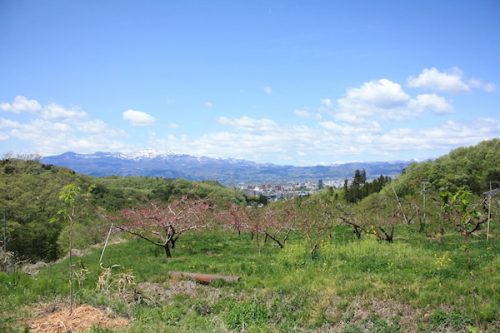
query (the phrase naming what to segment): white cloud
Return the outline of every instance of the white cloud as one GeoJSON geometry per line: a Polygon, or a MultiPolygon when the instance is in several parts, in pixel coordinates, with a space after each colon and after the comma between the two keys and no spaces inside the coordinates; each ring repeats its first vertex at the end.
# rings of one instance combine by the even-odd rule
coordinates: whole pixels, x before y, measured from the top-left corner
{"type": "Polygon", "coordinates": [[[22,112],[36,112],[42,109],[41,105],[38,101],[34,100],[30,100],[23,96],[16,96],[12,103],[3,102],[5,103],[0,103],[0,109],[7,112],[21,113],[22,112]]]}
{"type": "MultiPolygon", "coordinates": [[[[450,92],[465,92],[470,91],[469,85],[464,82],[462,78],[463,74],[461,70],[455,67],[452,71],[446,72],[440,72],[438,69],[434,68],[426,68],[416,77],[412,76],[408,78],[408,86],[415,88],[426,88],[434,90],[450,92]]],[[[473,79],[473,86],[476,82],[473,79]]]]}
{"type": "Polygon", "coordinates": [[[462,70],[459,68],[454,68],[450,71],[446,72],[441,72],[433,67],[431,68],[425,68],[417,77],[411,76],[408,79],[408,86],[414,88],[425,88],[448,92],[465,92],[469,91],[473,88],[481,89],[487,92],[492,92],[496,90],[496,85],[491,82],[483,82],[482,80],[475,78],[471,78],[466,83],[462,70]]]}
{"type": "Polygon", "coordinates": [[[368,133],[377,133],[381,132],[381,128],[379,124],[374,121],[370,122],[366,122],[362,124],[358,124],[354,126],[347,124],[338,123],[331,121],[324,121],[319,123],[320,126],[326,129],[331,133],[346,136],[353,135],[357,135],[361,133],[367,134],[368,133]]]}
{"type": "Polygon", "coordinates": [[[31,152],[39,153],[45,155],[61,153],[67,151],[89,152],[102,151],[117,151],[126,147],[114,138],[125,134],[120,131],[112,130],[106,125],[96,125],[99,121],[94,124],[82,124],[76,125],[66,122],[53,121],[42,119],[36,119],[26,123],[12,122],[0,122],[1,125],[8,136],[27,142],[32,150],[31,152]]]}
{"type": "Polygon", "coordinates": [[[272,87],[270,86],[265,86],[263,89],[265,93],[269,95],[272,94],[272,87]]]}
{"type": "Polygon", "coordinates": [[[103,135],[109,137],[122,137],[127,136],[125,132],[121,130],[116,130],[108,126],[104,121],[100,120],[90,120],[88,121],[79,122],[75,124],[75,128],[79,131],[83,133],[94,135],[103,135]]]}
{"type": "Polygon", "coordinates": [[[43,105],[35,100],[31,100],[22,96],[17,96],[12,103],[1,103],[1,110],[18,113],[25,112],[33,116],[25,120],[15,120],[0,118],[0,135],[4,141],[12,138],[26,142],[25,146],[30,147],[28,153],[36,152],[44,155],[60,153],[70,150],[80,152],[115,151],[126,146],[114,138],[127,136],[125,132],[111,128],[104,121],[96,119],[87,119],[89,115],[76,106],[68,108],[54,103],[43,105]]]}
{"type": "MultiPolygon", "coordinates": [[[[251,160],[275,161],[279,158],[284,159],[292,157],[296,158],[300,155],[309,156],[313,155],[332,156],[362,160],[366,160],[366,156],[390,154],[386,156],[398,156],[402,153],[409,153],[418,152],[422,158],[435,156],[437,150],[446,151],[459,146],[474,144],[482,140],[500,136],[500,121],[492,119],[481,119],[465,123],[447,121],[438,126],[420,129],[402,128],[394,128],[386,131],[376,122],[366,122],[361,125],[352,125],[331,121],[324,121],[319,123],[319,127],[299,126],[281,126],[275,123],[273,127],[259,131],[242,131],[240,121],[222,121],[230,127],[225,131],[209,133],[196,137],[169,135],[163,138],[154,138],[150,145],[164,151],[218,157],[244,158],[251,160]]],[[[247,117],[241,117],[256,122],[260,120],[247,117]]]]}
{"type": "MultiPolygon", "coordinates": [[[[405,92],[399,84],[386,79],[381,79],[364,83],[360,87],[348,89],[345,96],[337,100],[337,105],[331,108],[330,112],[337,120],[349,123],[360,123],[372,118],[379,119],[399,120],[414,117],[425,111],[431,111],[440,114],[453,112],[453,108],[444,98],[435,94],[423,94],[413,98],[405,92]]],[[[325,103],[323,99],[319,110],[324,110],[325,103]]]]}
{"type": "Polygon", "coordinates": [[[16,128],[20,126],[20,123],[15,121],[13,121],[9,119],[0,119],[0,129],[5,129],[16,128]]]}
{"type": "Polygon", "coordinates": [[[76,107],[67,108],[57,104],[53,103],[44,106],[39,102],[37,100],[29,99],[23,96],[16,96],[12,103],[0,103],[0,109],[7,112],[21,113],[26,112],[38,115],[44,119],[84,119],[87,115],[85,112],[76,107]]]}
{"type": "Polygon", "coordinates": [[[221,124],[235,127],[241,130],[248,131],[268,131],[276,129],[277,127],[276,123],[273,120],[265,118],[260,119],[256,119],[245,116],[238,118],[228,118],[223,116],[218,118],[218,122],[221,124]]]}
{"type": "Polygon", "coordinates": [[[154,124],[157,121],[154,117],[147,113],[140,111],[131,109],[127,109],[129,110],[124,111],[122,115],[124,120],[125,120],[131,123],[132,125],[137,126],[145,126],[154,124]]]}
{"type": "Polygon", "coordinates": [[[205,104],[206,107],[208,108],[212,108],[214,107],[214,103],[210,101],[206,101],[205,104]]]}
{"type": "Polygon", "coordinates": [[[445,114],[453,112],[453,108],[446,100],[446,99],[441,96],[434,94],[421,94],[411,101],[410,102],[409,107],[419,112],[424,112],[422,111],[428,110],[432,111],[437,114],[445,114]]]}
{"type": "Polygon", "coordinates": [[[484,83],[479,79],[473,78],[468,81],[469,86],[475,88],[481,89],[486,92],[492,92],[496,91],[496,86],[495,84],[490,82],[484,83]]]}
{"type": "Polygon", "coordinates": [[[171,129],[178,129],[180,127],[179,124],[173,122],[169,122],[171,123],[167,124],[167,127],[171,129]]]}
{"type": "Polygon", "coordinates": [[[360,88],[351,88],[347,90],[346,98],[344,100],[340,100],[340,105],[344,102],[351,104],[353,103],[357,103],[361,105],[373,105],[380,108],[395,108],[403,106],[409,101],[410,97],[404,92],[399,84],[386,79],[382,79],[375,81],[371,81],[364,83],[360,88]]]}
{"type": "Polygon", "coordinates": [[[44,106],[40,111],[42,118],[47,119],[83,119],[88,115],[83,111],[78,108],[74,107],[69,109],[63,107],[57,104],[51,103],[51,104],[44,106]]]}
{"type": "Polygon", "coordinates": [[[419,129],[394,129],[382,135],[379,139],[379,147],[388,151],[421,150],[433,151],[431,150],[449,150],[455,147],[472,145],[481,141],[500,136],[500,121],[493,119],[479,119],[471,122],[464,123],[453,121],[447,121],[441,125],[429,128],[419,129]]]}

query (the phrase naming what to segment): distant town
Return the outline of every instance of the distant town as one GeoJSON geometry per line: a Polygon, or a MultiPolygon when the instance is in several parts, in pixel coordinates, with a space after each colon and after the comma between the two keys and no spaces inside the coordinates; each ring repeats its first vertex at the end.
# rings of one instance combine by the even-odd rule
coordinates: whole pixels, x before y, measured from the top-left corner
{"type": "Polygon", "coordinates": [[[277,183],[270,183],[252,184],[240,183],[235,186],[236,189],[248,196],[264,196],[271,201],[276,201],[289,199],[295,197],[309,196],[310,195],[321,190],[326,187],[330,187],[337,188],[343,186],[345,179],[335,179],[325,180],[319,179],[321,180],[314,180],[299,182],[277,183]]]}

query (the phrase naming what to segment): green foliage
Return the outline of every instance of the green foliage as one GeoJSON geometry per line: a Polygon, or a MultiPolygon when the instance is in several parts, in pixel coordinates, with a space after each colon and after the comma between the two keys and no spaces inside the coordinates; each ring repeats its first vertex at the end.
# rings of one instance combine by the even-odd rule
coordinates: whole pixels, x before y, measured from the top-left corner
{"type": "MultiPolygon", "coordinates": [[[[206,181],[194,182],[181,179],[166,179],[158,177],[120,177],[114,176],[97,179],[97,184],[105,188],[99,192],[108,191],[120,191],[129,196],[129,206],[134,206],[141,202],[142,199],[157,201],[171,201],[185,196],[191,199],[209,199],[219,205],[225,205],[230,202],[239,204],[245,202],[243,195],[236,191],[225,187],[214,181],[206,181]]],[[[115,207],[119,205],[112,203],[108,203],[109,206],[115,207]]]]}
{"type": "Polygon", "coordinates": [[[42,164],[35,160],[7,159],[0,161],[0,207],[7,209],[8,235],[7,248],[24,258],[35,260],[42,258],[47,259],[56,259],[59,252],[56,241],[63,226],[62,222],[50,223],[53,218],[62,207],[62,203],[59,199],[59,193],[62,187],[70,183],[87,188],[89,183],[86,177],[77,175],[70,170],[42,164]]]}
{"type": "Polygon", "coordinates": [[[401,176],[394,182],[397,190],[398,194],[402,195],[419,193],[422,182],[427,181],[433,190],[437,192],[444,190],[454,192],[461,187],[465,187],[475,194],[480,194],[485,191],[489,190],[489,182],[492,181],[496,188],[500,183],[500,139],[491,139],[493,140],[484,141],[475,146],[464,148],[459,148],[433,161],[410,164],[401,176]]]}
{"type": "Polygon", "coordinates": [[[352,181],[350,187],[346,178],[344,185],[344,197],[347,202],[355,203],[359,201],[373,193],[378,193],[385,185],[391,181],[390,177],[381,175],[377,178],[371,181],[372,182],[367,182],[365,170],[356,170],[352,181]]]}

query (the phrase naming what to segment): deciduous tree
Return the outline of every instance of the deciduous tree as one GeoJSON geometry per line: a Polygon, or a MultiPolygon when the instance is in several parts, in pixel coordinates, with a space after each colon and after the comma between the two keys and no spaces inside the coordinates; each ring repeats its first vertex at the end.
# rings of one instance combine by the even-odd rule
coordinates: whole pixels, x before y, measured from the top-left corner
{"type": "Polygon", "coordinates": [[[120,217],[128,222],[126,224],[117,226],[121,230],[138,237],[164,249],[167,259],[172,256],[171,252],[180,236],[189,231],[205,229],[212,223],[211,206],[207,200],[195,199],[189,199],[183,197],[168,204],[161,205],[152,203],[148,206],[132,209],[127,209],[120,211],[120,217]]]}

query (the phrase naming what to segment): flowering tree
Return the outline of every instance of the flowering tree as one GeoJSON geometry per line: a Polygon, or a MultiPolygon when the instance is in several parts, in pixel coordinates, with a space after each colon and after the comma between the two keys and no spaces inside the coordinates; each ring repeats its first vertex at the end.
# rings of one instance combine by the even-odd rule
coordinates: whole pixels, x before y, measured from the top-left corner
{"type": "Polygon", "coordinates": [[[249,232],[252,238],[256,237],[259,241],[259,235],[265,235],[265,243],[269,238],[276,243],[280,248],[283,248],[290,234],[294,229],[294,225],[296,217],[295,207],[291,204],[279,205],[270,205],[262,208],[244,207],[233,204],[229,208],[218,213],[217,216],[222,225],[228,228],[237,231],[239,235],[243,232],[249,232]]]}
{"type": "Polygon", "coordinates": [[[136,236],[164,249],[167,258],[171,257],[171,249],[175,248],[175,244],[181,235],[188,231],[206,228],[210,225],[212,219],[209,214],[211,210],[209,202],[205,200],[188,200],[186,196],[171,203],[162,206],[154,204],[144,207],[133,209],[127,209],[120,211],[120,217],[126,220],[126,224],[116,227],[122,230],[136,236]]]}
{"type": "Polygon", "coordinates": [[[262,231],[265,236],[265,240],[270,239],[274,241],[280,248],[284,248],[286,242],[291,232],[295,230],[295,226],[297,215],[296,206],[291,202],[287,202],[283,207],[276,207],[268,206],[262,209],[260,216],[262,221],[262,231]]]}
{"type": "Polygon", "coordinates": [[[240,205],[235,204],[231,204],[228,208],[218,212],[217,217],[218,221],[225,227],[232,230],[236,231],[240,236],[242,232],[250,232],[253,230],[252,225],[253,225],[252,221],[254,213],[255,208],[249,207],[243,207],[240,205]]]}
{"type": "Polygon", "coordinates": [[[332,237],[332,231],[334,224],[334,216],[331,209],[331,203],[330,199],[323,197],[311,197],[304,199],[296,199],[298,218],[298,227],[302,232],[306,241],[311,258],[315,258],[319,249],[321,244],[327,239],[332,237]]]}

